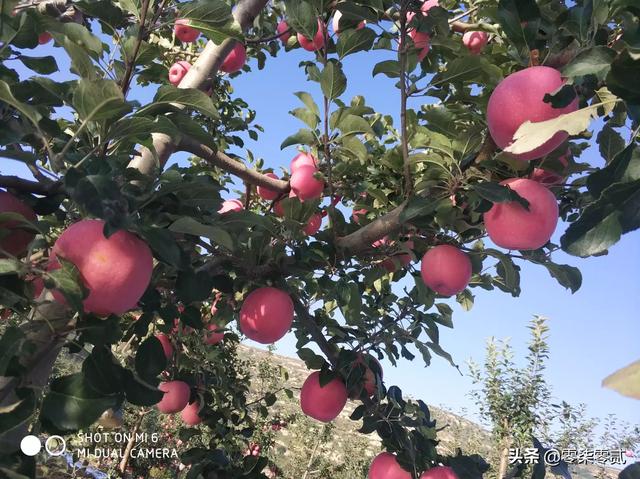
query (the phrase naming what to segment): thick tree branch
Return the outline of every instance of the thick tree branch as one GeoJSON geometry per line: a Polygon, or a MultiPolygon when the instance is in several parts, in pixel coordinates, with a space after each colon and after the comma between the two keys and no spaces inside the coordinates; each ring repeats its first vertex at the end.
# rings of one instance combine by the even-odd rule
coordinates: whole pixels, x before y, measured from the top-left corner
{"type": "Polygon", "coordinates": [[[249,168],[241,162],[232,158],[221,152],[218,152],[205,145],[201,144],[197,141],[187,137],[183,137],[178,147],[179,150],[191,153],[220,168],[233,174],[248,183],[258,186],[264,187],[282,193],[287,193],[290,188],[287,181],[275,179],[269,177],[253,169],[249,168]]]}
{"type": "MultiPolygon", "coordinates": [[[[219,45],[209,41],[177,88],[184,88],[203,89],[210,77],[218,72],[220,67],[235,45],[236,39],[227,39],[219,45]]],[[[129,164],[129,168],[134,168],[146,175],[157,174],[164,166],[168,159],[175,150],[175,145],[173,140],[169,135],[155,132],[152,136],[155,153],[146,148],[142,148],[142,155],[133,159],[129,164]]],[[[259,13],[266,7],[268,0],[244,0],[237,5],[233,14],[236,21],[240,24],[243,31],[248,30],[259,13]]]]}
{"type": "Polygon", "coordinates": [[[401,218],[401,214],[407,204],[404,202],[389,212],[354,232],[346,236],[337,239],[337,246],[352,253],[357,253],[371,248],[372,243],[388,234],[392,234],[400,230],[402,225],[401,218]]]}
{"type": "Polygon", "coordinates": [[[0,187],[5,188],[11,188],[19,191],[45,195],[56,193],[62,191],[62,184],[58,182],[43,183],[28,180],[15,176],[0,176],[0,187]]]}

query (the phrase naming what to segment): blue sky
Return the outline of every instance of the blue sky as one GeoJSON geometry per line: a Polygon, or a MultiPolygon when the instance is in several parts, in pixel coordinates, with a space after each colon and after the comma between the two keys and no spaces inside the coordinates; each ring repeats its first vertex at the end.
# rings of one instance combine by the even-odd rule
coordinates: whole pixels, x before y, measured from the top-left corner
{"type": "MultiPolygon", "coordinates": [[[[518,299],[497,291],[472,290],[476,296],[475,307],[468,313],[455,306],[454,330],[442,328],[440,342],[461,366],[469,357],[481,362],[484,357],[485,339],[489,337],[510,338],[519,356],[525,355],[528,336],[527,324],[534,313],[549,317],[551,356],[546,373],[556,398],[573,404],[588,403],[590,415],[602,417],[613,412],[629,422],[640,423],[640,410],[638,402],[601,387],[601,380],[613,371],[638,359],[640,292],[638,273],[640,266],[640,236],[633,232],[612,248],[609,255],[598,258],[582,259],[571,257],[560,252],[555,255],[556,262],[578,266],[584,275],[583,288],[573,295],[557,284],[543,268],[525,264],[521,272],[522,294],[518,299]]],[[[280,152],[281,141],[303,125],[287,112],[301,105],[292,92],[304,90],[319,98],[319,86],[307,82],[298,62],[314,58],[311,53],[297,50],[282,54],[276,59],[269,58],[263,72],[256,69],[233,80],[234,94],[246,100],[257,113],[257,122],[266,129],[257,142],[246,139],[246,145],[256,156],[265,158],[265,167],[286,167],[296,152],[293,147],[280,152]]],[[[430,368],[417,369],[415,364],[404,361],[396,369],[384,361],[386,385],[397,384],[406,393],[454,411],[464,408],[472,412],[476,409],[467,394],[471,387],[470,379],[461,376],[443,359],[435,357],[430,368]]],[[[375,63],[391,56],[391,52],[372,52],[348,57],[343,65],[349,81],[345,101],[358,94],[366,97],[367,103],[379,111],[398,117],[399,93],[393,88],[393,81],[381,76],[374,78],[370,74],[375,63]]],[[[33,51],[33,56],[54,55],[63,71],[51,78],[69,79],[68,62],[62,50],[46,44],[33,51]]],[[[0,173],[30,177],[21,164],[4,159],[0,163],[0,173]]],[[[145,103],[156,92],[153,87],[145,90],[134,88],[128,97],[145,103]]],[[[277,344],[277,352],[295,356],[293,337],[286,337],[277,344]]],[[[580,160],[600,162],[596,151],[588,151],[580,160]]],[[[24,78],[31,74],[17,62],[12,63],[24,78]]],[[[174,155],[171,162],[183,160],[185,155],[174,155]]],[[[556,241],[564,228],[559,226],[556,241]]],[[[419,108],[419,103],[413,100],[412,107],[419,108]]]]}

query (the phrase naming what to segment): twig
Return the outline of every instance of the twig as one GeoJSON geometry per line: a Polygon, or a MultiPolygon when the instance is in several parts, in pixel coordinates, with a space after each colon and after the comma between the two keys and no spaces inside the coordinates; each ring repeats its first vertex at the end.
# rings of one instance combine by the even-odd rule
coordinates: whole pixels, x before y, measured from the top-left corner
{"type": "Polygon", "coordinates": [[[124,452],[124,456],[118,467],[121,474],[124,474],[127,468],[131,453],[135,444],[137,432],[138,432],[140,428],[146,413],[143,409],[139,414],[138,418],[131,433],[131,435],[124,452]]]}
{"type": "Polygon", "coordinates": [[[142,5],[141,19],[135,46],[131,58],[126,60],[126,68],[121,87],[125,98],[129,90],[138,53],[142,43],[146,35],[146,18],[149,7],[150,0],[143,0],[142,5]]]}
{"type": "Polygon", "coordinates": [[[400,78],[401,100],[401,146],[404,166],[405,198],[411,194],[413,188],[413,184],[409,159],[409,154],[407,132],[407,87],[406,80],[407,58],[406,54],[407,50],[407,27],[406,2],[403,2],[400,12],[400,47],[398,53],[400,64],[400,78]]]}
{"type": "Polygon", "coordinates": [[[285,31],[276,35],[261,38],[257,39],[251,39],[245,40],[246,45],[247,44],[257,44],[264,43],[275,40],[279,39],[287,34],[289,34],[293,32],[294,31],[290,28],[285,31]]]}
{"type": "Polygon", "coordinates": [[[288,181],[271,178],[253,169],[249,168],[241,162],[232,158],[221,152],[215,151],[209,147],[189,137],[183,137],[178,147],[179,150],[189,152],[222,169],[229,172],[242,179],[247,183],[271,189],[280,193],[287,193],[290,189],[288,181]]]}

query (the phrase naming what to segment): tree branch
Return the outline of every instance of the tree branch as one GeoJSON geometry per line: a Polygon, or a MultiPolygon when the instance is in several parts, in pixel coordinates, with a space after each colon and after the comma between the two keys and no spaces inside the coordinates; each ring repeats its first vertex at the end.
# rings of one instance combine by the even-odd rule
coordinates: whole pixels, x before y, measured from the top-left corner
{"type": "Polygon", "coordinates": [[[126,69],[122,82],[121,87],[124,96],[126,96],[129,90],[139,50],[146,35],[146,18],[149,7],[149,0],[143,0],[142,5],[140,24],[135,46],[130,59],[125,59],[126,69]]]}
{"type": "Polygon", "coordinates": [[[401,109],[400,107],[401,125],[401,147],[404,169],[405,190],[404,192],[405,196],[410,196],[413,186],[409,157],[409,153],[407,133],[407,83],[406,79],[407,75],[407,19],[406,2],[403,2],[400,12],[400,47],[398,52],[400,68],[401,109]]]}
{"type": "Polygon", "coordinates": [[[406,201],[389,212],[351,234],[337,239],[337,246],[352,253],[357,253],[371,248],[372,243],[385,236],[396,232],[400,230],[402,226],[400,216],[406,205],[406,201]]]}
{"type": "Polygon", "coordinates": [[[48,195],[62,191],[62,184],[58,182],[44,183],[27,180],[16,176],[0,176],[0,187],[16,189],[20,191],[44,195],[48,195]]]}
{"type": "MultiPolygon", "coordinates": [[[[211,76],[216,74],[224,61],[236,44],[236,39],[227,39],[218,46],[210,40],[178,86],[178,88],[184,88],[203,89],[211,76]]],[[[146,175],[157,174],[164,166],[168,159],[175,150],[175,145],[171,137],[162,133],[153,133],[152,137],[155,153],[146,148],[142,148],[142,155],[134,158],[127,167],[136,169],[146,175]]],[[[241,26],[244,32],[252,26],[254,20],[266,6],[269,0],[243,0],[236,7],[233,14],[235,19],[241,26]]]]}
{"type": "Polygon", "coordinates": [[[289,183],[286,181],[271,178],[253,169],[249,168],[241,162],[232,158],[221,152],[215,151],[209,147],[200,143],[193,139],[188,137],[183,137],[178,147],[179,150],[189,152],[220,168],[233,174],[246,182],[257,186],[261,186],[281,193],[286,193],[290,190],[289,183]]]}

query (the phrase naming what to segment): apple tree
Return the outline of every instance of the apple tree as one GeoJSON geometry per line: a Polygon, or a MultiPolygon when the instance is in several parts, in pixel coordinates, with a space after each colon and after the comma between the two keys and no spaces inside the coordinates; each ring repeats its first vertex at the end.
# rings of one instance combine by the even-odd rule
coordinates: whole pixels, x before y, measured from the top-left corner
{"type": "Polygon", "coordinates": [[[450,297],[469,310],[479,289],[520,295],[520,265],[532,262],[573,293],[581,286],[579,269],[553,261],[558,250],[580,257],[601,255],[640,224],[640,148],[638,144],[640,52],[639,7],[635,0],[332,0],[197,0],[185,3],[167,0],[3,0],[0,21],[0,140],[3,163],[22,162],[33,177],[1,176],[0,299],[12,318],[0,338],[0,468],[33,477],[35,462],[19,453],[19,441],[26,433],[69,434],[89,427],[107,411],[153,407],[163,414],[181,413],[185,423],[204,421],[211,439],[206,447],[184,448],[182,459],[187,477],[264,477],[266,458],[234,453],[233,439],[251,433],[252,420],[243,380],[218,382],[224,366],[215,348],[242,335],[267,345],[293,333],[299,356],[313,371],[300,391],[301,411],[318,421],[332,421],[350,396],[362,402],[352,415],[364,434],[378,433],[386,451],[371,464],[371,478],[398,477],[481,477],[488,467],[481,457],[438,454],[436,426],[424,401],[408,400],[399,388],[385,383],[378,359],[431,361],[434,354],[456,364],[439,340],[439,327],[453,327],[450,297]],[[302,67],[309,82],[294,89],[301,105],[291,112],[302,125],[281,143],[293,160],[289,169],[276,171],[273,162],[256,158],[250,148],[264,136],[252,107],[231,92],[235,77],[250,74],[259,89],[261,71],[270,58],[301,48],[308,52],[302,67]],[[376,112],[364,96],[346,97],[345,63],[375,50],[388,58],[371,64],[372,75],[391,78],[386,95],[397,96],[397,112],[376,112]],[[51,370],[62,347],[84,360],[80,372],[51,378],[51,370]],[[192,155],[188,164],[166,164],[179,151],[192,155]],[[39,56],[38,45],[50,43],[57,55],[39,56]],[[589,147],[600,153],[593,162],[580,161],[589,147]],[[231,199],[225,192],[240,186],[245,194],[231,199]]]}

